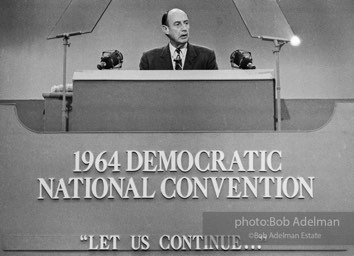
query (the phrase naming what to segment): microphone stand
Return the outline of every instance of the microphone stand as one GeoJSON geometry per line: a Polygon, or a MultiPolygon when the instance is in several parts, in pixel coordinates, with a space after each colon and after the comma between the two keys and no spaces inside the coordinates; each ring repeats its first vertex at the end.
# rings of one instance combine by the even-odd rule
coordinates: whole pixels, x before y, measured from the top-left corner
{"type": "Polygon", "coordinates": [[[281,96],[280,75],[280,51],[282,47],[283,46],[287,43],[291,41],[289,40],[284,38],[280,38],[265,36],[261,36],[257,38],[259,38],[266,41],[272,41],[274,42],[275,50],[273,50],[273,54],[275,55],[275,71],[276,91],[276,129],[277,131],[281,131],[281,96]]]}
{"type": "Polygon", "coordinates": [[[275,55],[276,63],[276,96],[277,102],[276,106],[277,116],[276,114],[277,125],[276,129],[277,131],[281,131],[281,95],[280,76],[280,53],[281,47],[287,43],[288,42],[282,41],[274,40],[275,50],[273,50],[273,54],[275,55]]]}
{"type": "MultiPolygon", "coordinates": [[[[76,32],[66,33],[55,36],[54,38],[63,38],[63,47],[64,51],[63,60],[63,82],[62,111],[62,129],[64,132],[68,131],[68,110],[66,96],[66,73],[67,53],[67,48],[71,46],[69,42],[70,36],[74,36],[84,34],[80,31],[76,32]]],[[[48,38],[48,39],[52,39],[52,38],[48,38]]]]}
{"type": "Polygon", "coordinates": [[[68,131],[68,112],[66,96],[66,72],[67,52],[67,48],[70,47],[70,43],[68,41],[70,37],[68,34],[64,34],[63,37],[63,47],[64,51],[63,62],[63,89],[62,108],[62,130],[64,131],[68,131]]]}

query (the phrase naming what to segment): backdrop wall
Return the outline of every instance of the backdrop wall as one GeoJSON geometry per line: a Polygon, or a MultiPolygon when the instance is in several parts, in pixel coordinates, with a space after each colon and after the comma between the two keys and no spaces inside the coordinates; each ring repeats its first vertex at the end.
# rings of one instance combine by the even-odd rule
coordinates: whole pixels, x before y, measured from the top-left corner
{"type": "MultiPolygon", "coordinates": [[[[177,7],[185,10],[189,15],[191,27],[191,42],[204,45],[215,50],[219,69],[230,69],[229,56],[233,50],[242,49],[251,51],[257,68],[274,68],[273,43],[251,38],[232,0],[148,0],[113,0],[111,4],[99,23],[93,33],[70,38],[71,46],[68,50],[67,79],[69,83],[74,71],[81,70],[95,69],[103,50],[117,49],[124,54],[123,69],[138,69],[140,57],[144,51],[167,44],[167,39],[161,31],[160,22],[162,13],[170,8],[177,7]]],[[[354,24],[353,20],[354,0],[280,0],[279,4],[293,30],[302,39],[302,43],[298,48],[287,45],[282,48],[280,62],[281,68],[282,98],[354,98],[353,76],[354,58],[354,24]]],[[[68,4],[70,0],[1,0],[0,5],[0,48],[0,99],[42,99],[42,92],[49,92],[52,85],[62,84],[63,47],[61,39],[46,40],[46,38],[68,4]]]]}

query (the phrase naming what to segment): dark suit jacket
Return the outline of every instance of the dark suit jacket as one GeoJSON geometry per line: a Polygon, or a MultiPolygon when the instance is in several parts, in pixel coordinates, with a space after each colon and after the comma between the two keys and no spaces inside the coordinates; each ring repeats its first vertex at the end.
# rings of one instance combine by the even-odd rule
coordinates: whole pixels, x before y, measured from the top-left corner
{"type": "MultiPolygon", "coordinates": [[[[187,48],[187,53],[183,70],[189,70],[218,69],[218,68],[214,51],[204,47],[195,45],[188,43],[187,48]]],[[[169,44],[167,46],[160,48],[153,49],[147,52],[145,52],[141,58],[139,66],[141,70],[173,70],[173,65],[171,60],[171,56],[169,48],[169,44]]]]}

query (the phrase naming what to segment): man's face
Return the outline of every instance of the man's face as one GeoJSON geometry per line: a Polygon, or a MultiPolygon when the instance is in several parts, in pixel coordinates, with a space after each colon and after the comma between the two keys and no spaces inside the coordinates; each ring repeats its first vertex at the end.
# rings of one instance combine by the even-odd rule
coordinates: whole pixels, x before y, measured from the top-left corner
{"type": "Polygon", "coordinates": [[[171,10],[168,14],[168,18],[167,20],[168,26],[163,26],[163,31],[170,39],[172,45],[176,47],[183,45],[188,42],[189,38],[189,22],[187,14],[181,10],[177,9],[173,9],[175,10],[171,10]]]}

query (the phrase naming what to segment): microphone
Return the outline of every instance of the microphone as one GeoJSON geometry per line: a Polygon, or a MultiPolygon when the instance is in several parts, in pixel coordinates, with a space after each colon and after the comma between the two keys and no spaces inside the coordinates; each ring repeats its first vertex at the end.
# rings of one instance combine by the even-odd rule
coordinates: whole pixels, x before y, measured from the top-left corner
{"type": "Polygon", "coordinates": [[[247,67],[243,69],[256,69],[256,67],[257,66],[253,65],[254,64],[250,62],[245,66],[247,67]]]}
{"type": "Polygon", "coordinates": [[[253,63],[251,52],[246,51],[242,50],[237,50],[233,52],[230,57],[231,66],[236,68],[243,69],[256,69],[256,67],[253,63]]]}
{"type": "Polygon", "coordinates": [[[122,66],[123,60],[123,56],[121,52],[117,50],[113,50],[109,51],[106,51],[102,52],[102,55],[100,63],[96,66],[99,70],[106,69],[121,68],[122,66]]]}

